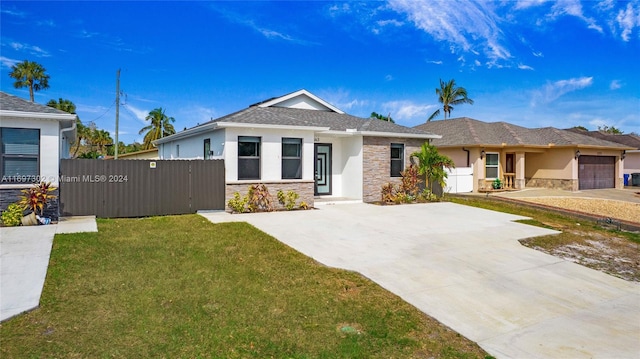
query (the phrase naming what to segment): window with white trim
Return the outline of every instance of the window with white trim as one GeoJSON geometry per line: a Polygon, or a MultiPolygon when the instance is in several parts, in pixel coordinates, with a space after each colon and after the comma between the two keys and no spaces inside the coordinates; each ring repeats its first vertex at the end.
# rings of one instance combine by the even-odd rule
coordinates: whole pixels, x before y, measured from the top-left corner
{"type": "Polygon", "coordinates": [[[404,144],[396,144],[392,143],[390,147],[390,177],[401,177],[401,173],[404,169],[404,144]]]}
{"type": "Polygon", "coordinates": [[[485,158],[485,179],[494,179],[499,177],[499,153],[486,153],[485,158]]]}
{"type": "Polygon", "coordinates": [[[259,137],[245,136],[238,136],[238,180],[249,180],[260,179],[260,156],[261,138],[259,137]]]}
{"type": "Polygon", "coordinates": [[[39,171],[40,129],[8,128],[1,128],[0,132],[1,142],[1,148],[0,155],[2,183],[32,183],[38,181],[39,171]]]}
{"type": "Polygon", "coordinates": [[[302,148],[302,138],[282,138],[282,179],[302,179],[302,158],[301,154],[302,148]]]}

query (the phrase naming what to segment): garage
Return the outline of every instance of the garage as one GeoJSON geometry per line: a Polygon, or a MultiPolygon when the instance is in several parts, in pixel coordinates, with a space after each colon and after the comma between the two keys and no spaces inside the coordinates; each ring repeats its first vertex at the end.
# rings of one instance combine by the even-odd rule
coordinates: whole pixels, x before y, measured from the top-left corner
{"type": "Polygon", "coordinates": [[[579,166],[579,190],[610,188],[615,188],[615,168],[616,156],[580,156],[578,160],[579,166]]]}

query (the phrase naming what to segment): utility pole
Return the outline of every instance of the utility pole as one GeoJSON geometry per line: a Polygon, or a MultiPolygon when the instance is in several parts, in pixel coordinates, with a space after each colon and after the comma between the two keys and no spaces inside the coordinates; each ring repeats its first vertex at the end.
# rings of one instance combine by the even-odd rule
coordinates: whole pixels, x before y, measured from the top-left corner
{"type": "Polygon", "coordinates": [[[118,150],[119,140],[118,136],[119,128],[119,107],[120,97],[119,99],[120,93],[120,69],[117,70],[116,87],[116,96],[115,119],[115,146],[114,159],[118,160],[118,150]]]}

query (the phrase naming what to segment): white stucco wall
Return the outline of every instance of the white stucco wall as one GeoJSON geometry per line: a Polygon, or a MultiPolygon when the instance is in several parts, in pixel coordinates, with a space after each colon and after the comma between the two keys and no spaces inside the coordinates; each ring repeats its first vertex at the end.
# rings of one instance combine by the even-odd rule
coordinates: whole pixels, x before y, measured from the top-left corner
{"type": "MultiPolygon", "coordinates": [[[[18,118],[12,118],[2,117],[0,119],[1,127],[14,128],[21,128],[40,129],[40,143],[39,174],[42,181],[50,182],[57,187],[58,186],[60,145],[59,138],[60,123],[56,120],[18,118]]],[[[11,186],[18,186],[16,185],[1,185],[2,187],[11,186]]]]}
{"type": "Polygon", "coordinates": [[[214,131],[204,132],[191,137],[176,140],[158,145],[158,154],[161,159],[204,159],[204,139],[211,139],[211,150],[215,152],[211,159],[216,159],[223,158],[224,154],[224,129],[214,131]],[[179,147],[179,155],[178,152],[178,145],[179,147]]]}
{"type": "Polygon", "coordinates": [[[362,199],[363,193],[363,140],[362,136],[357,136],[355,137],[347,137],[341,139],[342,145],[342,155],[341,164],[343,168],[342,171],[342,192],[341,196],[351,198],[362,199]]]}
{"type": "MultiPolygon", "coordinates": [[[[237,167],[238,163],[237,154],[238,147],[237,142],[239,136],[253,136],[261,138],[261,181],[301,181],[299,180],[282,180],[282,164],[281,160],[282,142],[282,138],[302,138],[303,142],[302,155],[302,180],[314,180],[314,162],[313,131],[295,130],[259,129],[245,128],[225,128],[225,139],[226,147],[224,153],[226,177],[227,183],[235,183],[243,181],[238,181],[238,172],[237,167]]],[[[253,180],[244,181],[245,182],[257,182],[253,180]]]]}

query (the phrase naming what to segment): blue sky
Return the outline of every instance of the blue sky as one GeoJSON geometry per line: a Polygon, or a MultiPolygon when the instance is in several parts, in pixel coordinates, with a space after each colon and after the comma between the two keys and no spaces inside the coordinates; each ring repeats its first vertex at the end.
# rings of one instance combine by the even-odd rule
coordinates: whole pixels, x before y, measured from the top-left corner
{"type": "Polygon", "coordinates": [[[120,140],[129,143],[143,138],[138,134],[149,111],[160,106],[174,119],[177,131],[244,108],[257,102],[304,88],[353,115],[367,117],[373,111],[390,115],[401,125],[414,126],[424,122],[438,106],[435,90],[441,80],[455,79],[458,85],[466,88],[475,104],[455,107],[451,117],[465,116],[489,122],[504,121],[524,126],[565,128],[581,125],[594,130],[600,125],[614,126],[626,132],[640,133],[640,1],[462,1],[440,1],[332,2],[328,1],[250,2],[175,2],[161,1],[11,2],[0,2],[0,90],[28,99],[28,89],[14,89],[9,73],[11,65],[26,59],[42,64],[50,76],[50,89],[36,93],[36,102],[42,103],[62,97],[75,103],[82,122],[92,121],[114,135],[116,71],[121,68],[120,140]]]}

